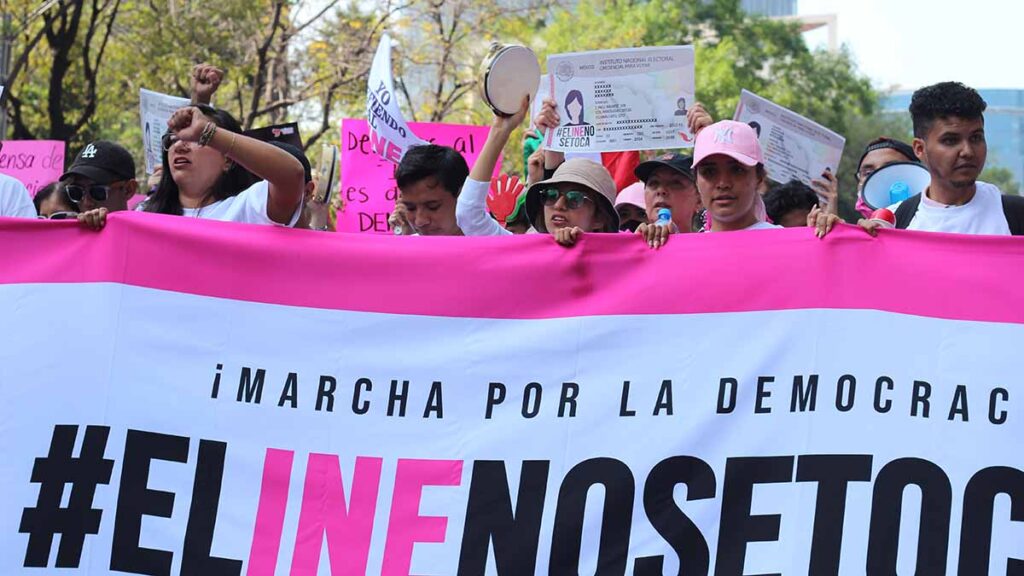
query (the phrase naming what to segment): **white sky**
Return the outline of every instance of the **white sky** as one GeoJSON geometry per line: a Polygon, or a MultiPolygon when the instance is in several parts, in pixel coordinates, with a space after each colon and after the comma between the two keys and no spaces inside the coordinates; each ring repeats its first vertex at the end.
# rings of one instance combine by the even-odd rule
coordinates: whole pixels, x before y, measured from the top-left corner
{"type": "MultiPolygon", "coordinates": [[[[847,44],[855,57],[861,72],[872,78],[877,88],[887,89],[895,86],[910,89],[946,80],[957,80],[975,88],[1024,88],[1024,67],[1020,57],[1024,52],[1024,3],[1020,0],[798,0],[798,14],[805,15],[830,13],[838,15],[838,42],[847,44]]],[[[805,38],[811,46],[826,45],[827,34],[822,29],[805,34],[805,38]]]]}

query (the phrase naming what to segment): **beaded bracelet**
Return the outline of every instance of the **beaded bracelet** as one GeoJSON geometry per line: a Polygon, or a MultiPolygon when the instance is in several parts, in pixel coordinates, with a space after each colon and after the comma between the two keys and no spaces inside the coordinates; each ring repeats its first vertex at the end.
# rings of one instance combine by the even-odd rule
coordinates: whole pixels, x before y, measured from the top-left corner
{"type": "Polygon", "coordinates": [[[214,136],[216,132],[217,128],[216,124],[212,122],[208,122],[204,128],[199,138],[198,143],[199,147],[203,147],[207,146],[214,136]]]}

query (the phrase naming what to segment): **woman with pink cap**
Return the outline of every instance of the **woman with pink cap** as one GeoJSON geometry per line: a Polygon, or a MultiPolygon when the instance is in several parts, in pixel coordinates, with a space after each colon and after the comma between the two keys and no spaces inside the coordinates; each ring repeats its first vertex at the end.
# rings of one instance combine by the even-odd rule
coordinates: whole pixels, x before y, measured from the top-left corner
{"type": "MultiPolygon", "coordinates": [[[[693,160],[698,193],[711,218],[711,232],[772,229],[781,227],[765,221],[761,215],[758,190],[767,177],[762,153],[755,130],[747,124],[731,120],[723,120],[709,126],[697,135],[693,160]]],[[[808,216],[808,226],[814,226],[819,237],[824,236],[839,219],[836,215],[824,213],[816,206],[808,216]]]]}

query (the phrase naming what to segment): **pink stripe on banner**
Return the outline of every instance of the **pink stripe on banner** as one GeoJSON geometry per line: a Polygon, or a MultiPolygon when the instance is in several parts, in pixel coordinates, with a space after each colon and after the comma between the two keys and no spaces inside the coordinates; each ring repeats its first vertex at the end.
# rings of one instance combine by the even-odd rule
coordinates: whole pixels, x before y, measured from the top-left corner
{"type": "Polygon", "coordinates": [[[246,576],[273,576],[276,569],[287,505],[288,493],[294,456],[294,451],[274,449],[267,449],[253,538],[246,576]]]}
{"type": "Polygon", "coordinates": [[[413,552],[415,543],[444,543],[448,517],[421,516],[419,512],[423,487],[428,486],[458,486],[461,482],[463,464],[462,460],[443,460],[399,459],[397,467],[381,573],[381,576],[410,576],[413,552]]]}
{"type": "Polygon", "coordinates": [[[290,576],[315,576],[318,572],[323,541],[327,537],[330,573],[337,576],[363,576],[366,572],[381,475],[383,458],[358,457],[355,464],[350,497],[346,502],[338,455],[309,454],[305,485],[290,576]]]}
{"type": "Polygon", "coordinates": [[[1024,239],[883,230],[876,239],[851,226],[841,226],[821,241],[808,229],[677,235],[659,251],[650,250],[637,236],[588,234],[572,249],[559,248],[548,236],[441,238],[330,234],[136,213],[113,214],[103,232],[90,232],[71,222],[0,219],[0,283],[111,282],[213,297],[325,309],[456,317],[531,319],[594,315],[707,313],[819,308],[870,309],[948,319],[1024,323],[1024,239]]]}

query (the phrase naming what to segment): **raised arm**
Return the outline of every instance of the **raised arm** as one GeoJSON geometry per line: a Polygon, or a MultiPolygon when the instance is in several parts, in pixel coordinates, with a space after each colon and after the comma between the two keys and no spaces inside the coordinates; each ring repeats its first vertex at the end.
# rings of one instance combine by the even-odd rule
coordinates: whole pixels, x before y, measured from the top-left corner
{"type": "Polygon", "coordinates": [[[268,183],[267,216],[276,223],[289,224],[301,201],[304,189],[304,172],[301,163],[286,151],[261,141],[239,134],[217,128],[216,124],[196,107],[187,107],[177,110],[168,122],[168,128],[183,140],[207,145],[228,157],[268,183]]]}

